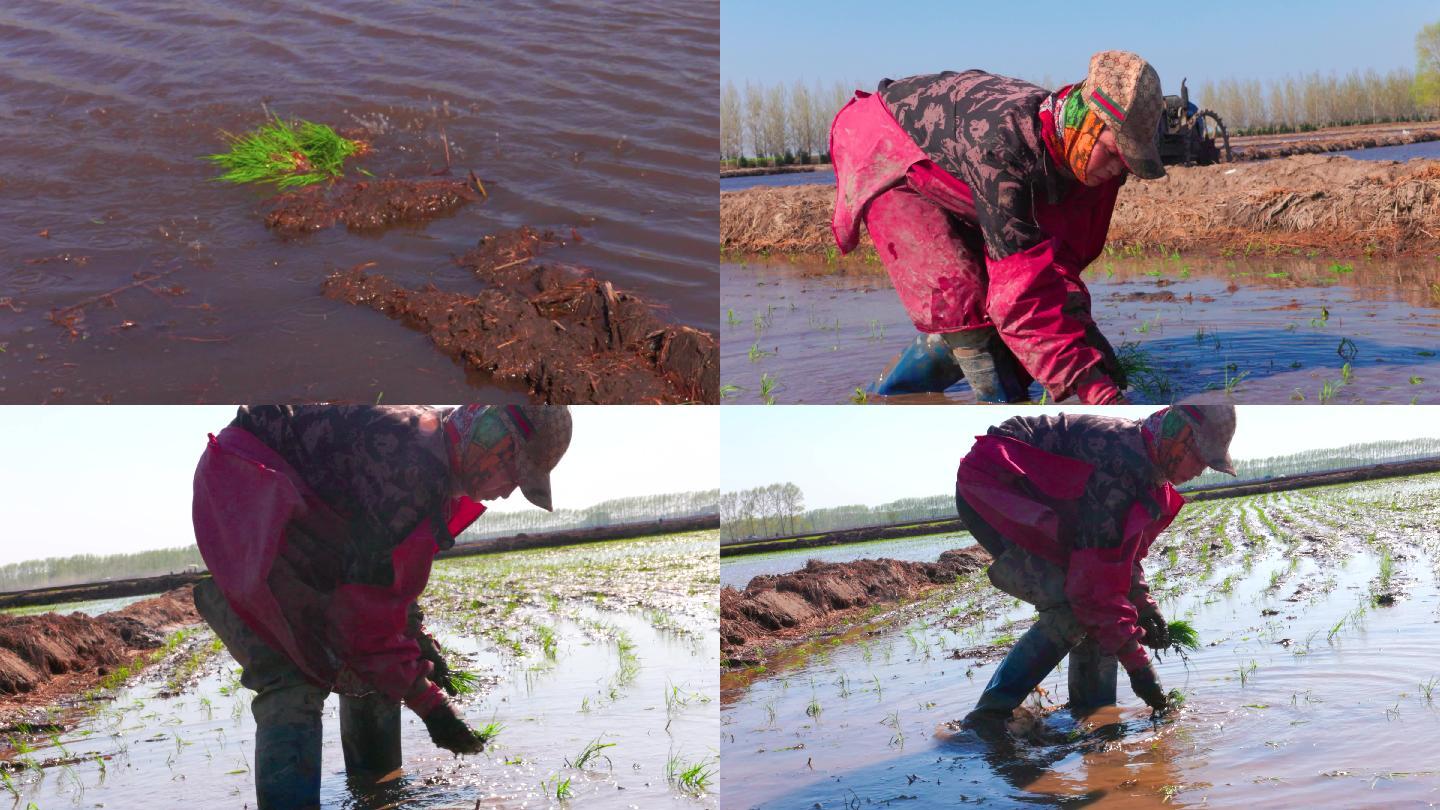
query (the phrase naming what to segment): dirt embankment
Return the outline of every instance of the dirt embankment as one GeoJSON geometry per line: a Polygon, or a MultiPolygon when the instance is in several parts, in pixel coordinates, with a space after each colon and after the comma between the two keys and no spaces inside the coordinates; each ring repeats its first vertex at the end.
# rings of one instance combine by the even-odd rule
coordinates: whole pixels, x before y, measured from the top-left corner
{"type": "MultiPolygon", "coordinates": [[[[1158,246],[1207,253],[1257,253],[1315,250],[1326,256],[1433,254],[1440,247],[1440,163],[1431,161],[1387,162],[1358,161],[1338,156],[1299,156],[1268,161],[1196,167],[1170,167],[1165,179],[1147,182],[1132,179],[1121,190],[1108,235],[1111,247],[1158,246]]],[[[785,186],[721,193],[721,248],[731,252],[824,255],[835,247],[829,229],[834,189],[826,185],[785,186]]],[[[863,243],[866,250],[874,250],[867,233],[863,243]]]]}
{"type": "Polygon", "coordinates": [[[607,526],[529,534],[523,533],[510,536],[459,544],[437,554],[437,558],[469,556],[535,548],[547,548],[601,541],[625,539],[716,529],[721,528],[718,514],[607,526]]]}
{"type": "Polygon", "coordinates": [[[721,591],[721,635],[722,655],[732,666],[755,664],[777,643],[799,639],[815,632],[846,623],[858,613],[872,606],[911,600],[939,586],[954,582],[957,577],[977,570],[991,561],[989,555],[978,546],[944,552],[936,563],[883,559],[833,563],[810,560],[804,569],[789,574],[756,576],[743,591],[728,586],[721,591]]]}
{"type": "Polygon", "coordinates": [[[805,548],[902,538],[934,534],[969,531],[960,519],[950,519],[895,525],[873,526],[833,531],[819,534],[804,535],[721,545],[721,557],[805,548]]]}
{"type": "Polygon", "coordinates": [[[1407,122],[1327,128],[1309,132],[1266,135],[1237,136],[1230,138],[1233,160],[1256,160],[1304,154],[1313,154],[1402,145],[1440,140],[1440,122],[1407,122]]]}
{"type": "Polygon", "coordinates": [[[580,267],[535,262],[540,251],[561,241],[555,234],[526,227],[484,238],[478,247],[457,260],[481,285],[471,293],[443,291],[432,286],[410,290],[378,274],[366,273],[367,264],[330,275],[323,287],[326,297],[368,307],[426,333],[438,349],[477,373],[527,391],[538,400],[554,404],[719,403],[718,344],[714,334],[663,322],[645,300],[619,290],[580,267]]]}
{"type": "Polygon", "coordinates": [[[0,710],[48,702],[61,695],[78,693],[95,686],[114,668],[125,665],[144,652],[163,645],[167,632],[203,621],[193,606],[192,587],[184,587],[95,618],[81,613],[20,616],[0,615],[0,710]]]}

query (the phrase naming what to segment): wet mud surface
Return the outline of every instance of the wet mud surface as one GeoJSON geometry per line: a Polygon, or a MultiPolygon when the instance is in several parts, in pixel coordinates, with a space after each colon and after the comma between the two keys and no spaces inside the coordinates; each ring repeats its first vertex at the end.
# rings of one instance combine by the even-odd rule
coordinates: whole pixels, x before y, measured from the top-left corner
{"type": "Polygon", "coordinates": [[[721,653],[728,666],[757,665],[775,646],[848,621],[862,609],[909,601],[941,585],[946,585],[989,564],[989,554],[974,545],[966,548],[944,551],[934,563],[885,559],[865,559],[848,562],[808,561],[804,568],[790,573],[754,576],[741,591],[729,586],[720,591],[721,631],[721,653]]]}
{"type": "Polygon", "coordinates": [[[327,277],[323,289],[328,298],[368,307],[425,333],[442,353],[457,360],[465,369],[553,404],[718,403],[718,346],[713,334],[661,321],[649,303],[620,290],[581,267],[535,262],[540,251],[561,241],[553,233],[524,228],[489,237],[456,262],[480,283],[468,293],[443,291],[433,286],[412,290],[360,266],[327,277]]]}
{"type": "MultiPolygon", "coordinates": [[[[1117,251],[1096,261],[1083,275],[1091,293],[1095,318],[1108,339],[1137,362],[1127,394],[1133,402],[1165,402],[1202,390],[1230,389],[1239,403],[1440,403],[1440,262],[1433,258],[1340,261],[1302,255],[1201,258],[1175,253],[1145,257],[1117,251]]],[[[768,394],[778,403],[841,403],[862,399],[856,391],[871,383],[916,333],[882,270],[837,271],[831,264],[725,263],[722,274],[721,381],[725,402],[758,403],[768,394]]],[[[943,395],[916,395],[888,398],[897,402],[970,402],[969,386],[962,380],[943,395]]],[[[1043,390],[1035,384],[1030,395],[1038,400],[1043,390]]]]}
{"type": "MultiPolygon", "coordinates": [[[[496,721],[505,726],[485,754],[460,758],[433,747],[421,722],[406,711],[402,727],[404,771],[381,785],[349,783],[344,775],[335,697],[325,704],[322,806],[348,808],[410,807],[471,809],[480,807],[716,808],[718,804],[717,702],[716,532],[705,532],[439,561],[421,603],[452,664],[479,675],[478,692],[460,700],[461,712],[474,726],[496,721]],[[706,762],[713,772],[703,788],[692,788],[670,774],[706,762]],[[595,740],[614,744],[581,768],[571,764],[595,740]],[[555,798],[562,782],[570,798],[555,798]]],[[[42,807],[103,804],[109,807],[149,806],[160,783],[175,806],[236,807],[254,803],[252,693],[238,685],[238,669],[206,630],[171,660],[147,670],[80,718],[9,738],[12,749],[5,754],[18,797],[42,807]]]]}
{"type": "Polygon", "coordinates": [[[1121,677],[1119,704],[1076,719],[1066,709],[1065,672],[1052,673],[1013,724],[1011,737],[988,743],[948,725],[970,710],[993,670],[993,660],[1028,626],[1034,615],[976,575],[807,650],[722,679],[722,748],[726,805],[749,808],[994,805],[1345,807],[1420,806],[1437,801],[1440,780],[1430,755],[1440,736],[1434,699],[1440,674],[1430,653],[1439,624],[1440,476],[1431,475],[1194,503],[1156,543],[1145,565],[1166,617],[1191,620],[1203,646],[1185,659],[1166,655],[1157,666],[1164,686],[1184,693],[1184,708],[1156,725],[1121,677]]]}
{"type": "Polygon", "coordinates": [[[283,235],[292,236],[316,231],[342,224],[352,231],[376,231],[400,224],[418,224],[453,213],[465,204],[483,199],[484,187],[472,174],[470,180],[428,180],[422,181],[391,179],[345,183],[335,188],[317,187],[281,195],[265,215],[265,226],[283,235]]]}
{"type": "MultiPolygon", "coordinates": [[[[636,296],[662,304],[673,323],[713,332],[716,324],[715,177],[717,97],[693,91],[714,84],[719,51],[717,8],[699,0],[554,7],[521,0],[416,9],[372,0],[342,0],[319,7],[254,8],[201,0],[182,10],[129,0],[93,7],[36,0],[18,0],[0,21],[8,46],[0,79],[0,141],[7,156],[0,191],[0,402],[161,403],[261,401],[523,402],[529,397],[451,364],[425,337],[321,294],[327,274],[370,261],[405,288],[460,286],[469,279],[449,262],[483,235],[530,224],[584,234],[566,258],[636,296]],[[274,115],[316,121],[363,139],[371,149],[347,165],[346,182],[361,181],[370,195],[393,181],[447,187],[476,173],[490,196],[425,222],[395,223],[388,203],[371,206],[373,215],[294,238],[282,237],[264,223],[274,192],[213,182],[217,170],[198,157],[224,149],[224,134],[249,131],[274,115]]],[[[456,195],[447,190],[413,202],[427,213],[450,207],[456,195]]]]}
{"type": "Polygon", "coordinates": [[[95,616],[80,611],[79,606],[67,614],[53,612],[0,615],[0,717],[95,687],[115,668],[125,666],[145,652],[163,646],[167,632],[202,621],[195,610],[190,587],[184,587],[95,616]]]}

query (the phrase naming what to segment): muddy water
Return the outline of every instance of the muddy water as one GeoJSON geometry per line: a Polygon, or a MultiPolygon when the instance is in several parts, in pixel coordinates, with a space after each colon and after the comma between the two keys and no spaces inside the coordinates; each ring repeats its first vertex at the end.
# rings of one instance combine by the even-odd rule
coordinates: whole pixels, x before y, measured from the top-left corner
{"type": "Polygon", "coordinates": [[[770,552],[726,558],[722,562],[720,568],[721,585],[742,589],[756,575],[785,573],[804,567],[806,561],[813,559],[829,562],[845,562],[868,558],[886,558],[917,561],[935,561],[943,551],[973,544],[973,540],[968,533],[930,535],[908,538],[770,552]]]}
{"type": "Polygon", "coordinates": [[[33,615],[54,612],[64,615],[77,612],[92,616],[119,610],[131,604],[151,597],[151,595],[134,596],[47,605],[6,608],[0,609],[0,613],[12,615],[33,615]]]}
{"type": "Polygon", "coordinates": [[[0,62],[0,318],[0,401],[165,402],[314,399],[452,401],[462,397],[522,398],[467,375],[420,336],[374,313],[322,298],[319,285],[327,271],[375,261],[375,271],[405,283],[470,291],[476,283],[450,264],[483,235],[523,224],[576,231],[582,240],[551,254],[555,260],[594,268],[598,275],[662,305],[682,324],[715,329],[717,6],[704,0],[582,4],[506,0],[500,3],[403,5],[357,0],[319,5],[150,2],[131,0],[102,4],[21,0],[0,11],[6,50],[0,62]],[[287,242],[263,228],[264,192],[210,182],[215,171],[196,157],[223,149],[221,131],[240,132],[263,123],[266,111],[324,122],[367,138],[373,153],[355,164],[380,176],[424,178],[450,165],[460,177],[471,168],[483,179],[491,197],[430,225],[361,236],[334,229],[287,242]],[[78,336],[47,321],[49,311],[90,301],[78,336]],[[164,274],[154,282],[102,297],[135,282],[138,274],[164,274]]]}
{"type": "MultiPolygon", "coordinates": [[[[1184,709],[1156,726],[1121,678],[1120,705],[1077,720],[1061,710],[1048,715],[1025,743],[988,745],[968,735],[940,742],[934,729],[969,710],[1013,636],[1023,632],[1031,617],[977,578],[925,603],[876,635],[856,631],[807,658],[777,661],[759,680],[728,676],[722,687],[722,747],[727,807],[852,807],[910,799],[935,806],[985,800],[1001,805],[1091,803],[1101,807],[1153,807],[1159,804],[1263,807],[1420,805],[1440,797],[1440,776],[1431,756],[1440,734],[1433,698],[1440,671],[1432,655],[1440,596],[1435,566],[1440,545],[1440,476],[1425,477],[1191,505],[1145,563],[1166,615],[1192,620],[1204,645],[1186,661],[1168,655],[1158,666],[1163,684],[1186,693],[1184,709]]],[[[1047,703],[1066,701],[1065,676],[1057,671],[1046,680],[1047,703]]]]}
{"type": "MultiPolygon", "coordinates": [[[[1431,258],[1391,262],[1293,257],[1212,259],[1100,258],[1085,274],[1100,327],[1117,347],[1133,341],[1148,357],[1152,372],[1135,376],[1129,394],[1134,402],[1166,401],[1187,393],[1230,386],[1239,402],[1440,403],[1440,264],[1431,258]]],[[[722,379],[728,402],[762,402],[762,376],[768,375],[776,403],[835,403],[851,401],[916,334],[883,273],[862,271],[832,272],[826,265],[773,263],[725,264],[722,271],[722,379]]],[[[971,401],[967,383],[960,382],[944,395],[897,397],[896,401],[971,401]]]]}
{"type": "MultiPolygon", "coordinates": [[[[486,754],[460,759],[434,747],[420,721],[405,711],[402,735],[405,760],[403,776],[380,787],[347,783],[339,739],[338,700],[332,696],[325,708],[322,806],[331,807],[511,808],[561,806],[554,793],[560,780],[569,779],[568,807],[625,808],[715,808],[714,783],[708,796],[689,796],[667,782],[667,761],[713,762],[717,752],[718,631],[712,596],[702,601],[690,595],[690,581],[663,579],[656,587],[675,591],[674,609],[662,622],[648,611],[615,600],[612,608],[597,607],[604,599],[559,598],[551,608],[540,595],[506,610],[503,631],[519,641],[522,628],[544,625],[554,632],[553,656],[524,643],[519,651],[481,631],[495,622],[472,623],[459,603],[446,610],[443,581],[481,586],[475,570],[456,560],[440,563],[426,599],[430,628],[449,651],[451,663],[482,676],[480,694],[462,701],[463,715],[475,726],[498,720],[505,728],[486,754]],[[639,670],[622,682],[615,681],[621,661],[614,634],[622,633],[633,642],[639,670]],[[593,740],[615,744],[584,770],[566,765],[593,740]],[[666,703],[677,688],[681,702],[666,703]]],[[[254,801],[253,766],[254,726],[249,707],[252,693],[238,686],[235,663],[221,652],[196,686],[166,698],[159,673],[120,692],[112,703],[58,740],[68,753],[90,760],[15,775],[19,796],[42,807],[77,805],[118,807],[152,806],[156,790],[163,790],[167,806],[238,807],[254,801]],[[112,756],[101,764],[92,755],[112,756]]],[[[677,553],[700,541],[681,539],[664,546],[611,544],[595,565],[619,571],[645,564],[655,551],[677,553]]],[[[29,756],[41,761],[61,754],[55,745],[46,740],[29,756]]],[[[517,554],[489,558],[489,572],[504,571],[517,554]]]]}

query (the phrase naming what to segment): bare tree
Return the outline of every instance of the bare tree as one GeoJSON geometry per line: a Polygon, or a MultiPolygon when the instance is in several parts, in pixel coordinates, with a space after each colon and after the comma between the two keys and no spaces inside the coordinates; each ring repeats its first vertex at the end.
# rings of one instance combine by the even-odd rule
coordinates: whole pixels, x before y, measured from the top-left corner
{"type": "Polygon", "coordinates": [[[764,145],[761,156],[779,156],[787,150],[789,138],[789,125],[787,105],[787,93],[784,85],[777,84],[768,88],[764,96],[762,129],[764,145]]]}
{"type": "Polygon", "coordinates": [[[721,95],[720,104],[720,147],[722,159],[731,160],[737,159],[743,152],[743,143],[744,135],[742,109],[740,95],[733,82],[727,81],[721,95]]]}
{"type": "Polygon", "coordinates": [[[747,82],[744,93],[744,131],[749,141],[751,152],[757,157],[761,156],[764,137],[762,132],[764,119],[764,87],[756,87],[747,82]]]}

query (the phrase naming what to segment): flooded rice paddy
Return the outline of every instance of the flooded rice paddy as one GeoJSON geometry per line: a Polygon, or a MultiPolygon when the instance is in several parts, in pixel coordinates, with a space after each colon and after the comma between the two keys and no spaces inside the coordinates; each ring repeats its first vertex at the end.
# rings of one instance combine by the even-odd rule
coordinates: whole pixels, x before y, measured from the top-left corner
{"type": "MultiPolygon", "coordinates": [[[[1129,394],[1133,402],[1164,402],[1201,390],[1229,389],[1241,403],[1440,403],[1440,261],[1433,257],[1404,260],[1329,260],[1294,256],[1194,259],[1175,254],[1160,258],[1116,255],[1099,258],[1083,275],[1092,295],[1094,316],[1109,339],[1133,364],[1129,394]]],[[[722,393],[728,403],[834,403],[884,399],[860,395],[916,333],[879,266],[838,272],[830,265],[761,261],[724,264],[721,278],[722,393]]],[[[894,401],[971,402],[968,385],[962,381],[942,395],[895,396],[894,401]]],[[[1037,383],[1030,392],[1037,401],[1043,392],[1037,383]]]]}
{"type": "Polygon", "coordinates": [[[423,334],[320,294],[326,274],[365,263],[396,282],[474,293],[476,280],[450,261],[488,235],[526,224],[578,237],[545,258],[594,269],[598,277],[665,307],[667,318],[712,332],[715,327],[715,157],[718,97],[698,89],[716,86],[719,6],[699,0],[582,4],[526,1],[412,6],[366,0],[297,5],[274,3],[18,0],[0,9],[0,150],[7,156],[0,184],[0,402],[376,401],[523,401],[524,393],[497,387],[440,355],[423,334]],[[426,225],[358,235],[339,228],[286,240],[262,223],[268,191],[212,182],[217,170],[199,157],[224,150],[222,133],[252,130],[272,114],[326,123],[369,143],[370,153],[351,164],[381,177],[480,176],[490,197],[426,225]],[[58,308],[75,330],[50,321],[58,308]]]}
{"type": "MultiPolygon", "coordinates": [[[[352,808],[594,807],[599,808],[716,808],[718,777],[717,722],[718,644],[716,535],[715,531],[440,561],[422,602],[430,629],[447,649],[451,664],[480,676],[478,693],[461,700],[462,713],[473,726],[500,722],[504,729],[483,755],[460,758],[434,747],[418,717],[403,713],[404,774],[380,786],[346,783],[334,696],[326,703],[322,806],[352,808]],[[602,754],[579,768],[571,764],[597,740],[602,754]]],[[[58,736],[21,737],[0,789],[40,808],[76,806],[147,807],[162,786],[169,806],[252,807],[254,726],[248,705],[253,694],[238,685],[238,668],[202,627],[163,665],[154,667],[58,736]]]]}
{"type": "MultiPolygon", "coordinates": [[[[936,728],[968,713],[1001,656],[1032,619],[1034,613],[990,586],[982,571],[901,611],[768,662],[767,670],[730,673],[722,680],[722,749],[726,806],[740,808],[839,808],[985,803],[1002,806],[1078,804],[1101,807],[1208,806],[1287,807],[1316,806],[1374,807],[1423,806],[1440,800],[1440,775],[1432,754],[1440,739],[1440,663],[1434,659],[1440,591],[1440,476],[1432,475],[1190,504],[1153,549],[1145,565],[1166,616],[1192,621],[1203,645],[1186,660],[1167,655],[1158,667],[1164,687],[1185,693],[1183,709],[1156,725],[1120,677],[1120,704],[1076,720],[1063,710],[1047,714],[1026,742],[984,744],[967,733],[942,742],[936,728]]],[[[1066,701],[1065,673],[1057,670],[1042,685],[1046,707],[1066,701]]]]}
{"type": "Polygon", "coordinates": [[[944,551],[973,544],[973,538],[967,533],[947,533],[896,539],[768,552],[723,558],[720,567],[720,584],[742,590],[753,577],[764,574],[781,574],[803,568],[808,560],[814,559],[826,562],[846,562],[867,558],[886,558],[916,561],[934,561],[944,551]]]}

